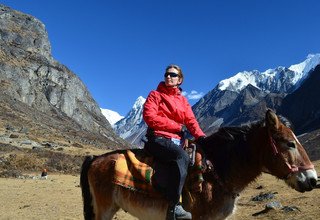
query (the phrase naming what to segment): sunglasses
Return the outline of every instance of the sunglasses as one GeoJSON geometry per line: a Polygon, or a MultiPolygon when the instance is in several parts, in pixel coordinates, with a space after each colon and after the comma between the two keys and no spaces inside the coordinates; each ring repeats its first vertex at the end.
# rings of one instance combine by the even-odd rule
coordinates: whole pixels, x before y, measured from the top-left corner
{"type": "Polygon", "coordinates": [[[179,75],[179,74],[172,72],[166,72],[164,75],[164,77],[166,77],[170,76],[171,78],[174,77],[178,77],[179,75]]]}

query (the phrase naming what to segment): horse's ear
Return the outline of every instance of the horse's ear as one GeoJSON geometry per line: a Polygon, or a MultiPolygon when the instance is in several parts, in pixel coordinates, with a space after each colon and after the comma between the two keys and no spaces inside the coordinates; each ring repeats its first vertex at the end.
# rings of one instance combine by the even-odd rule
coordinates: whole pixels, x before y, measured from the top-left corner
{"type": "Polygon", "coordinates": [[[272,110],[268,109],[266,113],[266,119],[265,117],[266,123],[266,125],[268,129],[273,130],[278,130],[280,124],[279,120],[277,116],[272,110]]]}

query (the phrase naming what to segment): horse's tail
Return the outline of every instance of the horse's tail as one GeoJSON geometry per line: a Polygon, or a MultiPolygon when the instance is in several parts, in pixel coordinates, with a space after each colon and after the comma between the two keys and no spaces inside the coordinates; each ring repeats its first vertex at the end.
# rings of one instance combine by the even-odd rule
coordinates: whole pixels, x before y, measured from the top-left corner
{"type": "Polygon", "coordinates": [[[83,209],[84,219],[86,220],[90,220],[94,218],[94,213],[92,205],[92,195],[91,195],[89,183],[88,178],[88,171],[95,157],[93,156],[87,156],[84,161],[81,168],[80,184],[82,192],[83,204],[83,209]]]}

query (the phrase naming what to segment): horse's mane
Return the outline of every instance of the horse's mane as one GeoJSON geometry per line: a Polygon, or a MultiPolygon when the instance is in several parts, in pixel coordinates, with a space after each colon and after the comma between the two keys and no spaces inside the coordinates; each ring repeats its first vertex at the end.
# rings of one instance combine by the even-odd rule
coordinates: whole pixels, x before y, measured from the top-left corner
{"type": "MultiPolygon", "coordinates": [[[[256,121],[247,123],[240,126],[232,126],[220,127],[216,132],[211,135],[207,137],[207,143],[215,142],[215,138],[216,139],[224,140],[224,144],[227,144],[227,146],[239,144],[237,143],[242,140],[243,142],[246,138],[246,136],[250,134],[250,132],[258,128],[264,127],[265,125],[265,120],[259,120],[261,121],[256,121]],[[238,142],[234,141],[238,139],[238,142]]],[[[278,117],[281,122],[282,123],[287,127],[288,127],[292,129],[292,125],[290,121],[286,118],[285,117],[280,115],[278,117]]]]}
{"type": "Polygon", "coordinates": [[[206,138],[206,147],[209,151],[210,146],[209,146],[212,142],[216,142],[217,140],[221,141],[228,146],[237,144],[238,142],[239,141],[247,139],[245,137],[253,130],[257,128],[265,126],[264,120],[261,121],[253,122],[239,126],[235,126],[221,127],[214,133],[206,138]],[[234,140],[239,140],[237,141],[234,140]]]}

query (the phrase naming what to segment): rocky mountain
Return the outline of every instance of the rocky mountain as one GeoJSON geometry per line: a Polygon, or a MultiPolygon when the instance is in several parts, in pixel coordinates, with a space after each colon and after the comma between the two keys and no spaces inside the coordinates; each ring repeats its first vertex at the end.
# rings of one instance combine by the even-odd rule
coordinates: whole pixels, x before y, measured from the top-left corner
{"type": "Polygon", "coordinates": [[[296,129],[295,129],[298,134],[315,130],[320,128],[320,101],[319,97],[320,93],[320,85],[319,87],[320,79],[320,65],[318,65],[308,76],[300,87],[296,90],[284,98],[283,103],[279,111],[282,114],[292,121],[296,129]]]}
{"type": "Polygon", "coordinates": [[[241,124],[245,122],[255,121],[260,117],[263,112],[264,115],[266,107],[277,109],[281,102],[277,102],[278,99],[282,100],[281,99],[285,96],[281,93],[277,94],[278,93],[268,93],[258,88],[249,84],[241,90],[234,101],[225,109],[216,113],[219,118],[223,118],[223,121],[228,123],[228,125],[232,125],[236,126],[241,124]]]}
{"type": "Polygon", "coordinates": [[[308,55],[306,60],[298,64],[290,66],[289,68],[283,67],[279,67],[262,72],[256,70],[252,71],[247,71],[241,72],[230,78],[223,80],[212,90],[203,97],[193,106],[193,110],[201,126],[206,133],[209,134],[217,130],[220,126],[233,125],[239,125],[263,117],[266,108],[278,109],[281,105],[284,97],[298,89],[303,84],[309,73],[314,67],[320,63],[320,54],[308,55]]]}
{"type": "MultiPolygon", "coordinates": [[[[20,112],[24,113],[23,119],[28,120],[33,120],[33,118],[25,113],[37,113],[36,118],[38,124],[45,120],[50,127],[50,120],[57,120],[52,125],[60,123],[58,127],[64,130],[63,123],[65,123],[69,130],[74,130],[74,132],[81,132],[100,140],[96,145],[102,145],[111,144],[114,146],[125,146],[126,143],[114,133],[111,126],[101,112],[100,108],[83,83],[73,72],[53,58],[51,54],[51,48],[46,29],[44,24],[33,16],[22,13],[0,4],[0,93],[2,104],[7,105],[16,116],[20,112]],[[44,119],[45,116],[51,116],[44,119]]],[[[10,118],[2,118],[7,124],[11,123],[10,118]]],[[[4,115],[5,109],[1,108],[1,115],[4,115]]]]}
{"type": "Polygon", "coordinates": [[[138,97],[134,104],[132,108],[126,116],[115,124],[114,127],[115,132],[121,137],[123,138],[134,146],[142,146],[143,142],[141,141],[142,137],[144,137],[146,130],[147,127],[143,119],[142,113],[143,109],[143,104],[144,104],[146,100],[141,96],[139,97],[138,97]]]}

